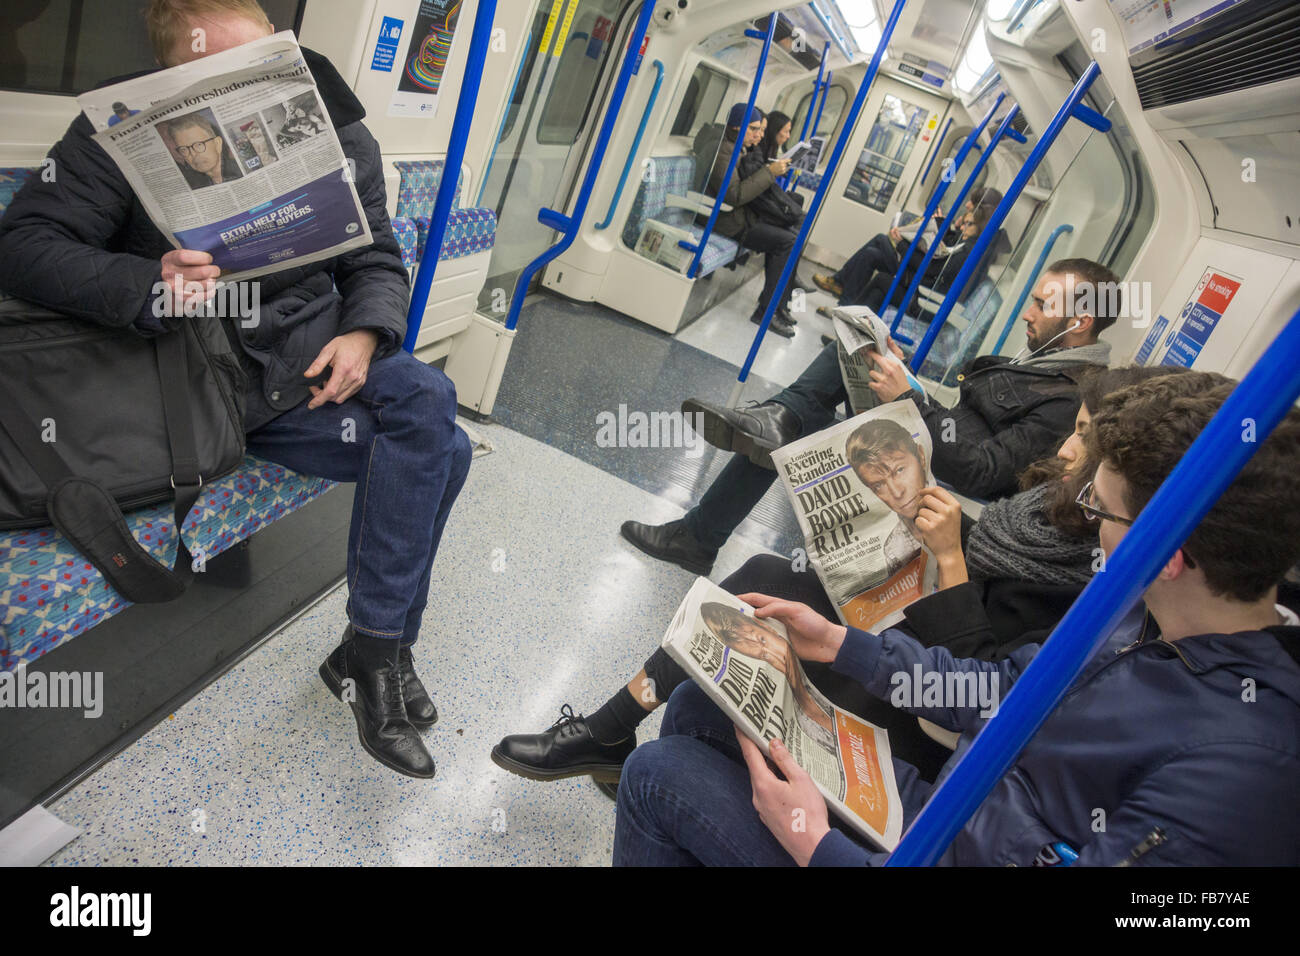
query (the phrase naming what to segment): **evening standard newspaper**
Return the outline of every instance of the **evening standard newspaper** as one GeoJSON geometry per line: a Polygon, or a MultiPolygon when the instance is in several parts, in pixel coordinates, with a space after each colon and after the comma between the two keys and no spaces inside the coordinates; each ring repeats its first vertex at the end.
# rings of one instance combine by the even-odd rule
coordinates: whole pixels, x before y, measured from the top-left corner
{"type": "Polygon", "coordinates": [[[933,441],[913,401],[909,399],[886,404],[773,451],[772,459],[789,497],[805,540],[808,558],[845,625],[878,632],[902,619],[904,607],[937,589],[938,568],[933,554],[924,547],[914,522],[920,507],[922,489],[935,484],[930,468],[933,441]]]}
{"type": "Polygon", "coordinates": [[[902,809],[893,769],[887,732],[829,703],[808,680],[779,620],[756,620],[749,605],[702,577],[689,590],[664,637],[662,646],[767,756],[770,739],[779,738],[799,764],[807,771],[838,816],[879,847],[892,851],[900,840],[902,809]]]}
{"type": "MultiPolygon", "coordinates": [[[[872,349],[884,357],[884,361],[897,364],[903,364],[888,348],[889,329],[885,322],[869,308],[864,306],[848,306],[833,309],[831,315],[834,327],[839,362],[850,406],[857,414],[877,406],[880,400],[870,388],[870,372],[875,363],[867,354],[872,349]]],[[[924,389],[912,373],[904,366],[910,385],[924,394],[924,389]]]]}
{"type": "Polygon", "coordinates": [[[229,282],[327,258],[373,241],[350,168],[302,54],[291,32],[285,31],[195,61],[86,93],[76,100],[96,130],[94,138],[118,165],[155,224],[177,247],[209,252],[229,282]]]}

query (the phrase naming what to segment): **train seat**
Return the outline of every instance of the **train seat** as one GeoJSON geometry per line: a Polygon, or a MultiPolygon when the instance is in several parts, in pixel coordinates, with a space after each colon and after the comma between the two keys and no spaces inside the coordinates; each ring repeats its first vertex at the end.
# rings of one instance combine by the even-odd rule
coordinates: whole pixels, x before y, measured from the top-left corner
{"type": "MultiPolygon", "coordinates": [[[[692,156],[664,156],[650,158],[652,174],[641,182],[624,226],[623,241],[631,248],[679,272],[685,272],[692,254],[676,245],[677,240],[687,238],[698,243],[704,228],[695,222],[698,211],[707,214],[712,199],[694,191],[696,164],[692,156]],[[652,254],[646,254],[643,240],[653,226],[659,226],[664,235],[652,254]]],[[[697,277],[702,278],[735,260],[741,247],[733,240],[714,232],[708,239],[697,277]]]]}
{"type": "MultiPolygon", "coordinates": [[[[0,533],[0,671],[9,671],[48,652],[130,606],[56,529],[47,527],[0,533]]],[[[207,487],[185,521],[184,536],[191,553],[208,561],[250,537],[255,532],[317,498],[335,484],[324,479],[305,476],[250,454],[237,470],[207,487]]],[[[175,535],[170,501],[126,513],[125,517],[132,534],[147,552],[170,567],[175,557],[175,535]]]]}
{"type": "MultiPolygon", "coordinates": [[[[493,209],[460,206],[463,172],[458,177],[454,199],[415,350],[417,357],[429,362],[448,353],[450,337],[468,326],[477,303],[477,296],[486,278],[497,229],[497,219],[493,209]]],[[[396,172],[396,188],[389,189],[392,226],[402,252],[404,265],[414,274],[425,247],[436,197],[445,165],[442,160],[394,160],[390,165],[396,172]]]]}
{"type": "MultiPolygon", "coordinates": [[[[956,375],[962,367],[975,357],[1002,304],[1002,296],[992,279],[984,277],[965,300],[956,305],[938,335],[920,370],[921,375],[949,386],[957,385],[956,375]]],[[[918,298],[924,319],[905,314],[896,332],[911,340],[911,344],[898,343],[906,356],[910,357],[928,330],[929,320],[937,311],[944,297],[921,286],[918,298]]],[[[882,320],[891,325],[898,309],[891,305],[883,311],[882,320]]]]}

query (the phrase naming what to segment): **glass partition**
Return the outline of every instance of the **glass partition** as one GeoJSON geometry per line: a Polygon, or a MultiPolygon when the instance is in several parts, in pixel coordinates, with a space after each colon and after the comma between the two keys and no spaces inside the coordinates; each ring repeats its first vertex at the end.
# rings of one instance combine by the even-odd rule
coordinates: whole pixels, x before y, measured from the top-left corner
{"type": "Polygon", "coordinates": [[[879,112],[844,192],[844,197],[878,211],[886,210],[896,190],[908,159],[916,143],[929,112],[927,108],[909,103],[891,94],[886,94],[879,112]]]}

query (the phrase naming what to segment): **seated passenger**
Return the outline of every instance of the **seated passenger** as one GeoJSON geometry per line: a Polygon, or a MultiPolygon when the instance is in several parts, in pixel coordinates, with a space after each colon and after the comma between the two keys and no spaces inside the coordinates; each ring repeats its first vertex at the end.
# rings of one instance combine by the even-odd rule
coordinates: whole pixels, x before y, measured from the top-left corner
{"type": "MultiPolygon", "coordinates": [[[[733,208],[719,214],[714,227],[718,233],[733,239],[742,246],[764,254],[765,282],[750,321],[758,325],[772,296],[784,300],[784,293],[776,287],[795,240],[802,213],[788,195],[776,185],[776,178],[788,172],[789,160],[765,161],[759,149],[764,130],[763,113],[755,107],[742,146],[742,152],[722,200],[733,208]]],[[[716,197],[726,172],[745,112],[746,104],[737,102],[729,111],[726,131],[709,178],[707,192],[716,197]]],[[[796,322],[783,300],[769,327],[784,338],[793,337],[796,322]]]]}
{"type": "MultiPolygon", "coordinates": [[[[1024,492],[985,507],[978,523],[966,517],[951,494],[940,488],[905,489],[909,479],[903,475],[896,490],[882,485],[877,494],[900,515],[900,526],[919,537],[937,558],[940,590],[909,605],[899,628],[927,645],[945,646],[955,656],[997,661],[1024,643],[1044,640],[1091,578],[1097,545],[1096,526],[1085,518],[1074,500],[1095,471],[1084,452],[1084,438],[1093,414],[1106,408],[1105,397],[1130,385],[1175,372],[1167,367],[1103,369],[1084,378],[1075,429],[1052,458],[1026,470],[1024,492]]],[[[636,675],[589,717],[574,716],[568,704],[561,708],[561,720],[543,733],[506,736],[493,750],[493,760],[501,767],[532,779],[553,780],[592,773],[600,784],[617,781],[623,762],[636,745],[636,728],[688,677],[663,649],[656,649],[636,675]]],[[[889,730],[894,754],[917,767],[923,779],[932,780],[949,754],[921,731],[914,719],[850,687],[846,698],[833,673],[817,673],[814,664],[809,669],[820,690],[834,702],[889,730]]],[[[758,592],[809,605],[831,619],[837,614],[814,571],[796,572],[788,559],[760,554],[720,584],[732,594],[758,592]]],[[[860,467],[889,454],[914,457],[924,476],[923,457],[905,430],[869,445],[870,431],[858,442],[860,467]]],[[[1188,395],[1208,387],[1201,377],[1187,380],[1188,395]]],[[[883,419],[870,425],[894,425],[883,419]]]]}
{"type": "MultiPolygon", "coordinates": [[[[1300,782],[1300,617],[1278,603],[1278,586],[1300,551],[1300,413],[1292,410],[1180,548],[1173,552],[1139,602],[1118,626],[941,857],[941,865],[1031,866],[1064,842],[1082,865],[1294,865],[1300,861],[1300,817],[1290,810],[1300,782]]],[[[861,842],[831,817],[817,787],[778,740],[771,745],[775,775],[760,751],[692,681],[677,688],[667,706],[660,738],[637,748],[627,761],[619,784],[614,854],[615,865],[878,865],[889,855],[861,842]],[[792,807],[805,810],[805,827],[790,826],[792,807]]],[[[1228,384],[1189,397],[1184,380],[1203,374],[1190,372],[1143,383],[1110,398],[1085,435],[1097,473],[1079,495],[1080,508],[1098,526],[1102,551],[1110,557],[1136,518],[1232,390],[1228,384]]],[[[954,658],[946,649],[925,647],[896,629],[874,634],[833,623],[807,606],[756,594],[741,596],[764,617],[782,621],[800,658],[827,663],[883,700],[893,692],[892,675],[914,672],[989,675],[1002,700],[1040,649],[1026,644],[1000,663],[954,658]]],[[[954,698],[937,707],[904,708],[961,735],[941,783],[989,719],[954,698]]],[[[906,829],[934,791],[908,764],[894,760],[906,829]]]]}
{"type": "MultiPolygon", "coordinates": [[[[885,364],[885,371],[872,370],[872,389],[882,402],[913,397],[930,431],[934,445],[933,474],[963,495],[985,498],[1004,497],[1016,491],[1016,476],[1033,462],[1050,454],[1068,433],[1079,406],[1078,379],[1088,371],[1107,364],[1111,347],[1096,336],[1115,322],[1102,288],[1118,279],[1110,270],[1088,259],[1066,259],[1052,263],[1037,283],[1025,316],[1029,358],[977,357],[960,377],[960,397],[951,410],[909,388],[901,364],[885,364]],[[1073,287],[1074,299],[1064,293],[1073,287]]],[[[628,520],[620,530],[626,539],[648,555],[677,564],[697,574],[708,574],[718,551],[775,481],[770,450],[831,425],[837,407],[847,400],[835,343],[830,343],[793,384],[761,404],[742,409],[726,409],[691,398],[683,404],[683,412],[704,414],[704,438],[717,447],[738,452],[684,518],[655,527],[628,520]]]]}
{"type": "MultiPolygon", "coordinates": [[[[348,620],[341,642],[320,667],[321,676],[337,697],[348,679],[356,684],[352,706],[363,748],[386,766],[409,776],[432,777],[435,766],[416,729],[434,723],[437,711],[415,672],[412,654],[426,604],[432,565],[445,521],[469,471],[470,442],[457,426],[455,390],[447,376],[402,351],[410,284],[388,219],[379,145],[361,122],[365,109],[326,57],[303,50],[345,154],[355,165],[355,182],[375,241],[328,260],[293,267],[257,278],[257,294],[229,287],[227,303],[261,302],[257,315],[240,316],[233,305],[218,312],[248,378],[245,424],[248,451],[305,474],[356,484],[347,553],[348,620]]],[[[59,173],[56,178],[31,177],[12,201],[0,225],[0,290],[92,322],[149,335],[173,334],[185,318],[157,317],[155,304],[165,316],[182,316],[211,299],[219,269],[207,252],[175,248],[155,227],[118,167],[92,139],[92,124],[80,114],[49,154],[59,173]]],[[[256,0],[152,0],[147,11],[150,39],[160,65],[174,66],[269,35],[273,28],[256,0]],[[206,30],[206,51],[191,51],[191,30],[206,30]]]]}
{"type": "MultiPolygon", "coordinates": [[[[835,274],[814,273],[813,281],[819,288],[837,297],[839,305],[844,306],[864,303],[868,284],[876,273],[885,273],[892,277],[921,225],[919,221],[905,228],[891,227],[887,234],[878,234],[857,250],[835,274]]],[[[962,215],[971,215],[980,205],[987,206],[985,222],[1003,196],[996,189],[973,189],[966,202],[962,215]]],[[[913,256],[918,263],[933,240],[943,217],[941,210],[936,210],[935,218],[924,226],[922,240],[913,256]]],[[[945,243],[954,244],[961,240],[960,215],[943,239],[945,243]]]]}

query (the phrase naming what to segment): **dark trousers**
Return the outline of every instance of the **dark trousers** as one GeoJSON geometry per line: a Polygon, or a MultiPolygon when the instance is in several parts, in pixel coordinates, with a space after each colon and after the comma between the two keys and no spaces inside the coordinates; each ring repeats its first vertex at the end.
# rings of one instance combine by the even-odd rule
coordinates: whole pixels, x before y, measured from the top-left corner
{"type": "MultiPolygon", "coordinates": [[[[753,463],[744,455],[734,455],[696,505],[685,516],[686,525],[696,540],[712,548],[721,547],[776,480],[776,473],[753,463]]],[[[826,427],[834,421],[835,409],[847,400],[835,343],[825,347],[796,381],[770,399],[792,411],[801,424],[801,434],[811,434],[826,427]]]]}
{"type": "Polygon", "coordinates": [[[353,510],[347,546],[348,618],[355,631],[372,637],[389,638],[410,646],[416,641],[429,589],[433,562],[449,512],[467,477],[471,458],[470,441],[455,422],[456,402],[454,386],[442,372],[422,363],[404,351],[372,363],[363,387],[345,402],[309,410],[306,401],[248,435],[248,451],[300,472],[342,482],[355,482],[353,510]]]}
{"type": "Polygon", "coordinates": [[[866,304],[863,298],[870,282],[877,273],[885,273],[892,278],[899,265],[899,257],[889,237],[879,233],[855,252],[834,277],[843,289],[838,304],[842,306],[866,304]]]}
{"type": "Polygon", "coordinates": [[[765,279],[763,288],[758,300],[758,309],[765,309],[772,295],[777,295],[780,302],[784,300],[784,292],[778,292],[777,285],[793,246],[797,234],[791,229],[760,222],[744,230],[736,239],[742,246],[764,254],[765,279]]]}

